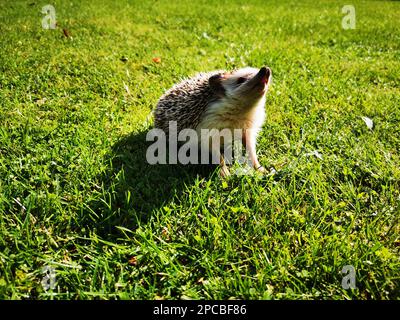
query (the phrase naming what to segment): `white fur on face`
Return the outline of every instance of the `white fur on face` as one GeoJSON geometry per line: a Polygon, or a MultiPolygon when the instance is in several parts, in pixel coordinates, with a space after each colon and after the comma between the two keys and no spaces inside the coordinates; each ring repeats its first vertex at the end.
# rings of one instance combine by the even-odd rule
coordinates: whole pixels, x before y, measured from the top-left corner
{"type": "Polygon", "coordinates": [[[255,138],[262,125],[265,120],[265,104],[266,98],[265,94],[267,90],[255,98],[252,96],[247,97],[239,90],[240,86],[238,79],[242,78],[249,79],[253,78],[259,71],[259,69],[247,67],[223,75],[222,85],[225,87],[225,97],[209,105],[202,117],[202,119],[196,129],[200,131],[202,129],[228,129],[232,130],[237,129],[252,129],[255,138]]]}
{"type": "Polygon", "coordinates": [[[235,69],[232,73],[228,74],[222,82],[223,87],[225,88],[227,96],[232,95],[233,95],[235,91],[240,85],[238,85],[238,79],[243,78],[247,79],[247,80],[253,77],[258,73],[259,69],[248,67],[240,69],[236,70],[235,69]]]}

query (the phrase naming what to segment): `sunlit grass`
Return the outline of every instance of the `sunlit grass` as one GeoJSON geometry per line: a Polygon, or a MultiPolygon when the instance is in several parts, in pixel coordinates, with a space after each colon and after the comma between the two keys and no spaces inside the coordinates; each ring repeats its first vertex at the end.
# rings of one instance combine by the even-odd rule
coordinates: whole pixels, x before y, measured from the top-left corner
{"type": "Polygon", "coordinates": [[[42,30],[41,4],[33,1],[1,2],[0,7],[0,107],[0,298],[143,299],[226,299],[230,298],[249,299],[399,299],[400,125],[400,2],[355,2],[357,25],[356,30],[342,30],[341,25],[343,3],[334,1],[236,1],[178,1],[132,1],[116,3],[109,1],[55,1],[58,29],[42,30]],[[267,99],[267,120],[259,139],[258,150],[260,161],[267,168],[275,168],[277,175],[233,177],[222,183],[213,167],[149,166],[145,159],[145,134],[152,125],[150,114],[161,94],[174,83],[199,71],[248,66],[270,66],[273,72],[273,83],[267,99]],[[343,290],[341,269],[346,265],[354,265],[357,290],[343,290]],[[57,282],[55,289],[46,292],[41,284],[43,266],[55,268],[57,282]],[[371,131],[362,120],[363,116],[373,119],[374,127],[371,131]],[[71,37],[64,37],[63,28],[68,30],[71,37]],[[317,150],[321,158],[312,155],[317,150]]]}

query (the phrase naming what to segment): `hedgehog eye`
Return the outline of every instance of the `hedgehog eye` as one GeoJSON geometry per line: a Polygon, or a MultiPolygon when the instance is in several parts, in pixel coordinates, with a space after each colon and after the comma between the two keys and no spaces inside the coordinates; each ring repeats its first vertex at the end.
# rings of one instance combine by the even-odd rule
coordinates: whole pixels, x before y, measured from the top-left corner
{"type": "Polygon", "coordinates": [[[237,84],[241,84],[245,82],[246,80],[247,79],[243,77],[239,77],[237,80],[237,84]]]}

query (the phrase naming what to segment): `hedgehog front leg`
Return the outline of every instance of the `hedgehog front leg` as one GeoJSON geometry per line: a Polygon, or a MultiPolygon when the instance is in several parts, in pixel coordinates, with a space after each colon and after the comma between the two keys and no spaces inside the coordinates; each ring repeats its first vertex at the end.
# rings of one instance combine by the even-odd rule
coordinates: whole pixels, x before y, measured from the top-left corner
{"type": "Polygon", "coordinates": [[[256,142],[257,134],[256,130],[252,129],[244,129],[242,137],[242,141],[246,149],[248,155],[254,168],[258,171],[264,173],[266,172],[266,169],[259,163],[256,152],[256,142]]]}
{"type": "Polygon", "coordinates": [[[221,153],[220,156],[220,173],[221,177],[225,177],[230,176],[230,172],[225,162],[224,156],[221,153]]]}
{"type": "Polygon", "coordinates": [[[230,176],[230,172],[225,160],[223,153],[221,153],[221,149],[219,143],[215,144],[212,142],[217,141],[220,139],[216,139],[214,140],[213,141],[212,136],[208,136],[206,140],[207,142],[202,141],[204,142],[201,144],[203,150],[203,148],[210,151],[210,153],[211,159],[213,164],[218,164],[218,160],[219,158],[219,162],[220,172],[219,173],[220,177],[224,178],[228,176],[230,176]],[[206,145],[204,144],[208,144],[208,146],[206,145]]]}

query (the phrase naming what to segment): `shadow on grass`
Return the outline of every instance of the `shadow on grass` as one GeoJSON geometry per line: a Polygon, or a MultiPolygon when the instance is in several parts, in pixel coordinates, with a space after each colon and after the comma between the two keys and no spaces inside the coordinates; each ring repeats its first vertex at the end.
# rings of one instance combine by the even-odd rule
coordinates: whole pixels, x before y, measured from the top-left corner
{"type": "Polygon", "coordinates": [[[215,170],[216,166],[204,165],[149,165],[146,159],[146,151],[151,142],[146,141],[146,131],[131,134],[123,138],[113,146],[111,152],[107,157],[108,166],[106,172],[100,177],[95,197],[86,204],[79,221],[80,226],[84,225],[91,229],[96,228],[96,233],[109,239],[121,234],[115,226],[119,226],[134,230],[140,223],[144,223],[159,209],[168,201],[182,193],[186,186],[192,185],[197,178],[210,177],[215,170]]]}

